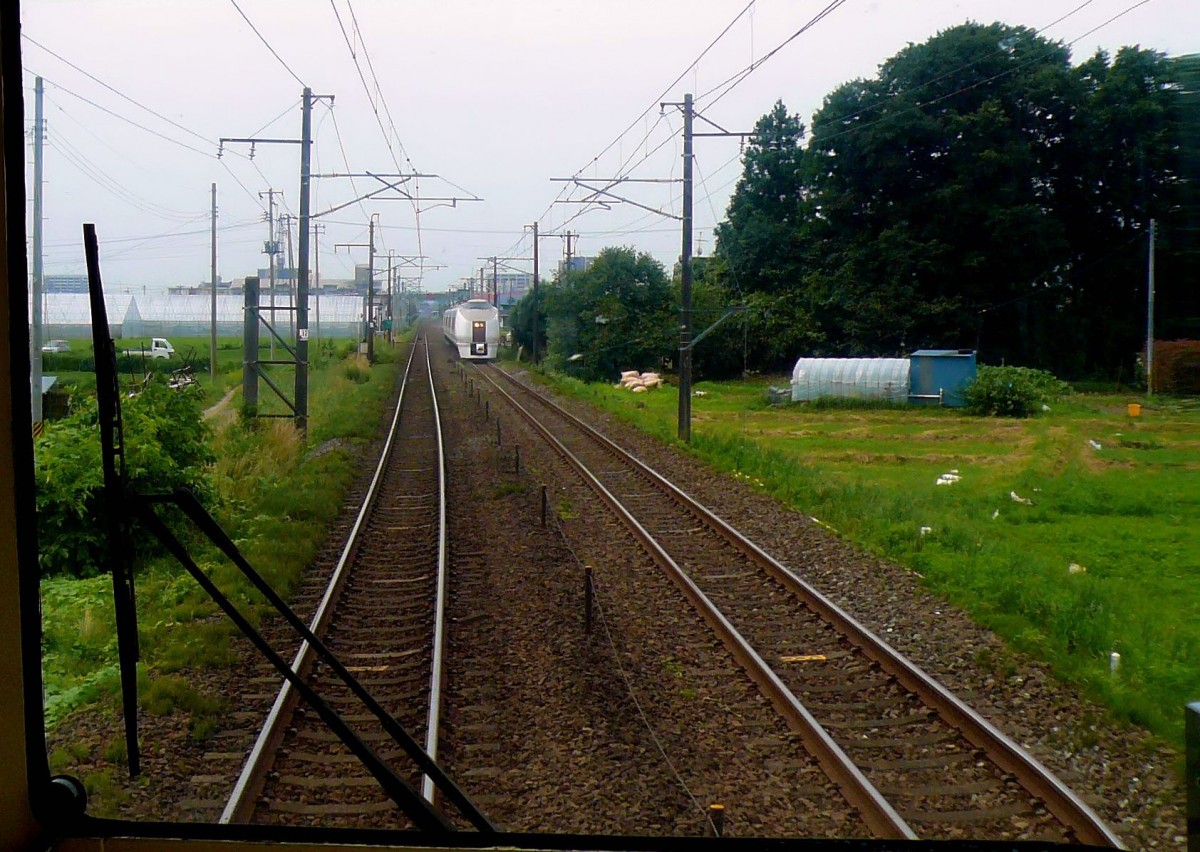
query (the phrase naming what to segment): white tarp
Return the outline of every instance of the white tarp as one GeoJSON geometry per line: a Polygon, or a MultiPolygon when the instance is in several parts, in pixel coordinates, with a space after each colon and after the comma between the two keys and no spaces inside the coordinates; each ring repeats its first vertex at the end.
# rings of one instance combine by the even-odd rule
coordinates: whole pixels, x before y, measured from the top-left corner
{"type": "Polygon", "coordinates": [[[908,400],[910,363],[909,359],[883,358],[799,358],[793,370],[791,385],[793,401],[806,401],[823,397],[877,399],[900,403],[908,400]]]}

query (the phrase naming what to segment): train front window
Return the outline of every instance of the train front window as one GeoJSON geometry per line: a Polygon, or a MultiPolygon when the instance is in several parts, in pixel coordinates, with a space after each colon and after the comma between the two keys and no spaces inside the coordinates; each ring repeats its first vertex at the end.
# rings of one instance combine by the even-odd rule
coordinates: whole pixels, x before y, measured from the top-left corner
{"type": "Polygon", "coordinates": [[[393,4],[372,0],[235,1],[26,0],[8,40],[10,157],[25,132],[25,225],[9,227],[11,287],[28,305],[10,333],[23,427],[34,425],[17,501],[35,507],[37,559],[25,565],[25,648],[41,647],[23,697],[41,724],[37,771],[80,779],[96,831],[127,835],[165,821],[214,838],[294,827],[367,831],[520,832],[519,845],[602,847],[612,838],[794,837],[1174,844],[1184,833],[1180,707],[1200,697],[1200,629],[1186,606],[1200,434],[1193,396],[1200,391],[1200,44],[1190,0],[929,0],[920,4],[656,1],[393,4]],[[901,365],[880,399],[868,365],[801,398],[791,372],[800,360],[886,359],[901,365]],[[990,729],[1020,748],[984,759],[990,729]],[[631,446],[674,490],[613,450],[631,446]],[[92,350],[101,303],[112,349],[92,350]]]}

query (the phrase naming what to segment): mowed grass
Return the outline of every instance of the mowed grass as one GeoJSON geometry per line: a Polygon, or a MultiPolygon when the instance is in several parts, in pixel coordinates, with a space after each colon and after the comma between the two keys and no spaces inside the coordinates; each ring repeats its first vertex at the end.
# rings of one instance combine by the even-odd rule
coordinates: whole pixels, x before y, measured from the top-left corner
{"type": "MultiPolygon", "coordinates": [[[[868,550],[913,569],[928,584],[1021,650],[1049,662],[1061,678],[1076,683],[1123,718],[1181,744],[1184,704],[1200,699],[1200,489],[1200,411],[1186,400],[1147,401],[1137,396],[1074,395],[1028,420],[972,417],[954,410],[913,407],[875,409],[766,404],[766,382],[699,383],[703,396],[693,399],[692,451],[717,467],[751,481],[868,550]],[[961,478],[950,486],[934,484],[952,470],[961,478]],[[1141,418],[1127,415],[1128,402],[1143,404],[1141,418]],[[1112,653],[1121,655],[1114,673],[1112,653]]],[[[610,387],[557,379],[558,388],[598,404],[667,441],[676,440],[678,398],[673,387],[638,395],[610,387]]]]}

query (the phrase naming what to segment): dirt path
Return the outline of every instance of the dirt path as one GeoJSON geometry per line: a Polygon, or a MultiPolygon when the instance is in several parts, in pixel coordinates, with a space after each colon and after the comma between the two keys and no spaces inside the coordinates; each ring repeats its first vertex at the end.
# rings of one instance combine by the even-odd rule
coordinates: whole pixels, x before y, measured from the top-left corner
{"type": "MultiPolygon", "coordinates": [[[[234,385],[223,395],[221,399],[208,408],[204,410],[203,415],[204,419],[210,421],[216,420],[220,417],[220,422],[224,422],[228,417],[232,417],[234,410],[231,404],[231,400],[238,389],[238,385],[234,385]]],[[[219,423],[213,423],[214,427],[219,423]]]]}

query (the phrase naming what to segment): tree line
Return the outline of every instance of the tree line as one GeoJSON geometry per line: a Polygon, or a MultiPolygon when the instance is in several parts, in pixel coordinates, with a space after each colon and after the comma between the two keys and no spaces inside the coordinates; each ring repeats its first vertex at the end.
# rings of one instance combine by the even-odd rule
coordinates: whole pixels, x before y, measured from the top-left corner
{"type": "MultiPolygon", "coordinates": [[[[1024,27],[967,23],[905,48],[882,64],[876,77],[849,81],[827,95],[809,128],[780,101],[757,122],[712,256],[696,260],[693,327],[704,328],[731,305],[745,306],[744,312],[715,331],[694,353],[698,374],[717,378],[750,370],[785,370],[800,356],[891,356],[920,348],[976,348],[982,361],[1040,367],[1066,378],[1132,378],[1145,343],[1149,222],[1156,219],[1156,338],[1200,337],[1200,194],[1200,56],[1174,58],[1134,46],[1072,65],[1069,48],[1024,27]]],[[[565,273],[544,289],[542,350],[561,368],[586,378],[611,378],[618,370],[659,366],[677,347],[678,286],[652,258],[631,248],[609,248],[586,271],[565,273]]],[[[518,341],[531,348],[532,295],[515,308],[512,322],[518,341]]]]}

